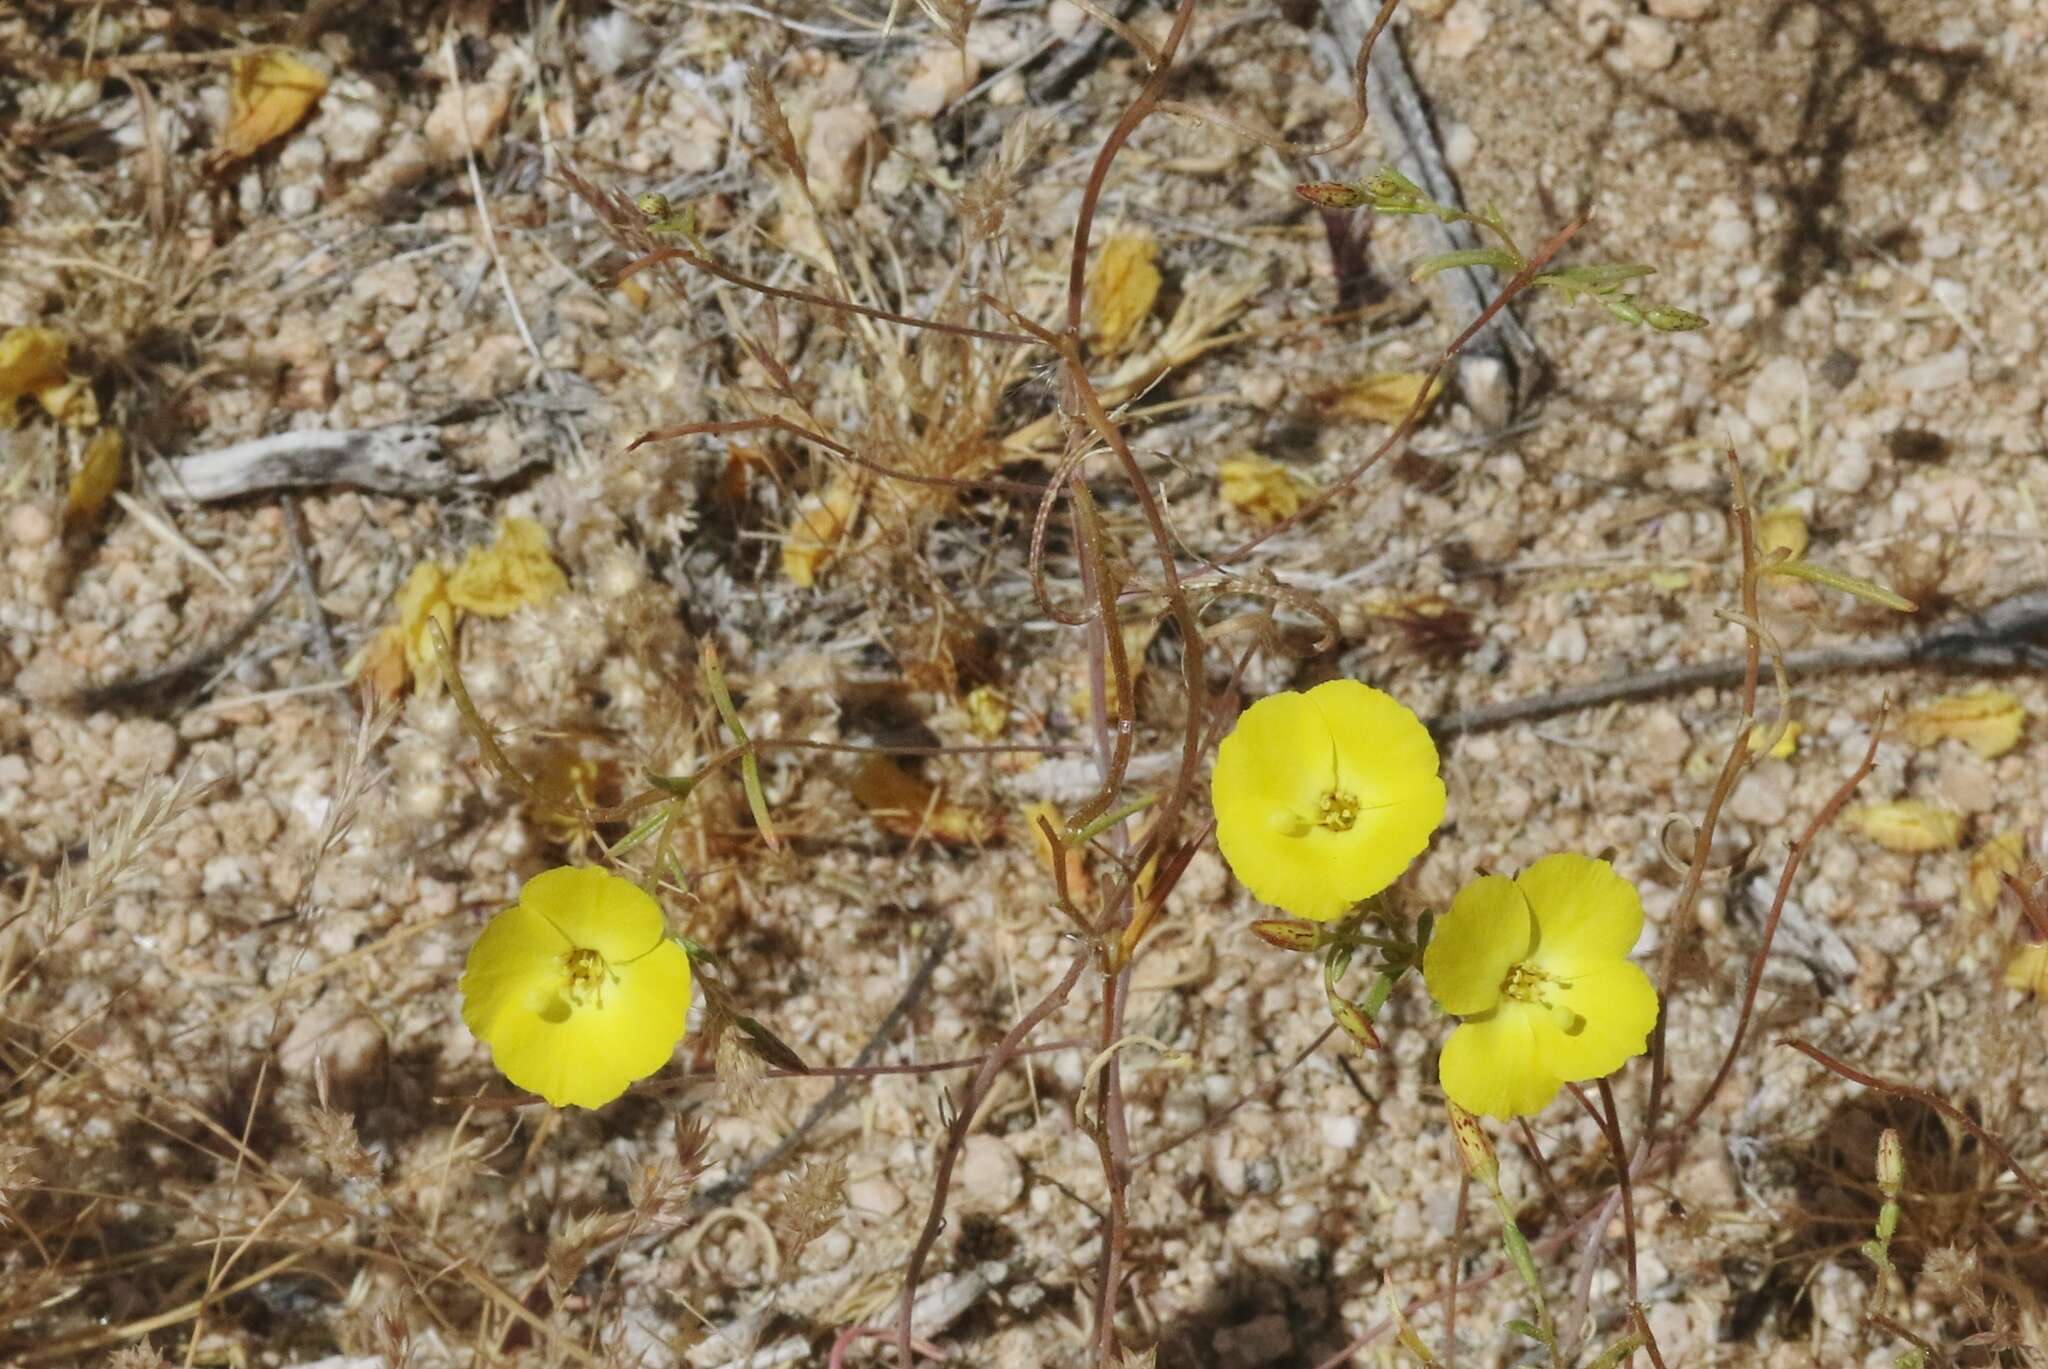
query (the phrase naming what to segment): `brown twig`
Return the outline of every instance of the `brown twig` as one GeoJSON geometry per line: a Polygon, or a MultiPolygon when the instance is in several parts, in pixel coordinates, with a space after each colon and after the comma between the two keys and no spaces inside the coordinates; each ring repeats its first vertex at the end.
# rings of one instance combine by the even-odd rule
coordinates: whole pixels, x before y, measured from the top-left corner
{"type": "Polygon", "coordinates": [[[1922,1104],[1961,1126],[1996,1155],[2004,1166],[2011,1170],[2037,1206],[2048,1214],[2048,1194],[2020,1164],[2006,1144],[1963,1111],[1929,1090],[1872,1075],[1855,1068],[1800,1039],[1786,1037],[1777,1043],[1797,1050],[1831,1071],[1852,1082],[1922,1104]]]}

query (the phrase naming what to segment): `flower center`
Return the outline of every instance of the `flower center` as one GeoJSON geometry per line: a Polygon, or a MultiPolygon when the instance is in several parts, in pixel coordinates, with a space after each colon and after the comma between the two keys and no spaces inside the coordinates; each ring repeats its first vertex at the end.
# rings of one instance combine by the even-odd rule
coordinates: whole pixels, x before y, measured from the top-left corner
{"type": "Polygon", "coordinates": [[[1569,986],[1562,978],[1527,963],[1517,963],[1511,967],[1501,985],[1501,993],[1505,999],[1545,1009],[1560,1029],[1568,1033],[1576,1033],[1584,1027],[1584,1018],[1563,1004],[1552,1001],[1551,993],[1569,986]]]}
{"type": "Polygon", "coordinates": [[[563,960],[565,979],[562,991],[573,1007],[602,1007],[602,990],[610,975],[609,967],[601,954],[593,949],[578,947],[564,953],[563,960]]]}
{"type": "Polygon", "coordinates": [[[1333,788],[1322,795],[1319,801],[1317,822],[1327,829],[1338,832],[1348,831],[1354,826],[1359,809],[1359,801],[1353,793],[1333,788]]]}

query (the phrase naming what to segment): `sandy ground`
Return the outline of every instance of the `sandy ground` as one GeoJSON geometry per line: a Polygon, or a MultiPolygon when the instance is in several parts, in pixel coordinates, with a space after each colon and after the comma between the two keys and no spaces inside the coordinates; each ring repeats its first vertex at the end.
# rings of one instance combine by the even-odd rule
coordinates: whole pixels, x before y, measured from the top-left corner
{"type": "MultiPolygon", "coordinates": [[[[346,679],[421,561],[458,561],[513,514],[540,522],[570,587],[550,602],[461,626],[462,677],[519,764],[611,801],[725,746],[695,662],[715,642],[754,736],[867,745],[1033,747],[905,762],[926,821],[874,812],[876,779],[845,753],[779,750],[763,766],[784,849],[763,846],[732,775],[704,785],[678,820],[669,910],[740,1004],[813,1062],[851,1062],[946,925],[952,936],[878,1062],[934,1061],[986,1051],[1074,953],[1022,810],[1093,791],[1087,640],[1032,600],[1030,496],[873,481],[808,588],[786,573],[789,530],[853,468],[773,432],[626,446],[650,427],[781,413],[770,357],[816,415],[888,465],[1040,481],[1058,455],[1057,385],[1041,354],[930,341],[678,271],[616,284],[624,254],[558,173],[695,208],[716,259],[756,279],[989,326],[975,293],[1055,324],[1081,185],[1145,66],[1064,3],[986,3],[952,44],[948,7],[853,1],[179,15],[165,6],[36,4],[0,17],[0,325],[54,327],[134,457],[120,504],[69,528],[64,500],[92,435],[28,402],[0,443],[0,1083],[0,1360],[91,1363],[144,1344],[189,1363],[824,1363],[835,1331],[887,1313],[930,1195],[935,1148],[967,1082],[959,1073],[866,1080],[748,1188],[651,1229],[644,1179],[684,1117],[709,1124],[707,1190],[798,1129],[827,1080],[716,1081],[701,1033],[655,1085],[597,1114],[518,1107],[456,1012],[466,947],[528,875],[595,850],[483,766],[447,694],[414,689],[370,728],[346,679]],[[191,505],[170,462],[275,433],[437,423],[448,488],[403,496],[325,486],[191,505]],[[306,120],[253,156],[208,170],[228,113],[226,53],[287,43],[331,81],[306,120]],[[782,1220],[798,1163],[842,1162],[844,1211],[801,1250],[782,1220]],[[747,64],[769,71],[809,177],[801,194],[748,102],[747,64]],[[968,706],[979,685],[1008,701],[992,727],[968,706]]],[[[1913,620],[1804,582],[1767,585],[1765,622],[1786,650],[1885,637],[2036,589],[2046,576],[2042,314],[2048,310],[2048,10],[2039,1],[1425,0],[1394,26],[1468,202],[1496,204],[1525,246],[1590,210],[1565,260],[1653,263],[1644,296],[1706,314],[1706,331],[1659,335],[1541,294],[1516,306],[1546,361],[1536,396],[1497,429],[1452,391],[1395,459],[1237,567],[1313,594],[1341,629],[1319,656],[1314,617],[1283,602],[1243,677],[1251,696],[1346,673],[1393,692],[1423,716],[1741,652],[1729,449],[1756,505],[1804,528],[1810,560],[1895,587],[1921,606],[1913,620]]],[[[1841,823],[1820,835],[1794,882],[1746,1051],[1681,1156],[1636,1191],[1639,1294],[1668,1364],[1889,1364],[1908,1342],[1871,1323],[1876,1133],[1905,1135],[1910,1179],[1888,1316],[1955,1364],[2042,1364],[2048,1216],[1976,1137],[1929,1107],[1842,1082],[1774,1041],[1790,1036],[1949,1101],[2042,1175],[2048,1086],[2039,1002],[2000,984],[2024,926],[2017,899],[1972,891],[1988,842],[2043,846],[2048,694],[2038,674],[1907,671],[1795,676],[1796,751],[1759,762],[1729,804],[1692,926],[1674,930],[1684,821],[1698,822],[1742,710],[1736,690],[1682,691],[1461,737],[1443,748],[1451,819],[1404,883],[1406,906],[1440,908],[1474,870],[1610,849],[1649,907],[1644,963],[1685,932],[1667,1018],[1674,1094],[1689,1102],[1720,1058],[1787,848],[1892,716],[1856,802],[1926,801],[1960,823],[1941,850],[1904,855],[1841,823]],[[1991,686],[2035,719],[2002,755],[1899,728],[1900,715],[1991,686]]],[[[1266,1089],[1329,1023],[1313,967],[1248,935],[1261,911],[1209,849],[1196,856],[1134,974],[1123,1057],[1131,1133],[1140,1152],[1249,1103],[1135,1173],[1121,1339],[1164,1365],[1313,1365],[1406,1299],[1496,1270],[1498,1227],[1461,1193],[1434,1065],[1447,1028],[1412,979],[1388,1003],[1376,1053],[1327,1043],[1266,1089]]],[[[1256,452],[1314,485],[1336,480],[1388,432],[1342,398],[1362,377],[1425,367],[1462,323],[1407,272],[1425,249],[1411,221],[1369,226],[1365,313],[1340,316],[1329,237],[1293,185],[1377,169],[1374,133],[1312,166],[1193,119],[1155,116],[1109,175],[1096,237],[1149,236],[1164,283],[1120,355],[1143,353],[1179,319],[1210,340],[1133,401],[1128,430],[1187,559],[1222,554],[1260,526],[1218,494],[1221,463],[1256,452]]],[[[965,1364],[1084,1365],[1105,1181],[1077,1109],[1094,1044],[1091,988],[1039,1031],[1077,1044],[1011,1068],[982,1106],[927,1281],[947,1303],[929,1333],[965,1364]]],[[[1173,95],[1309,143],[1343,128],[1348,64],[1312,4],[1201,2],[1173,95]]],[[[1612,1181],[1597,1129],[1567,1097],[1500,1147],[1532,1240],[1561,1233],[1612,1181]]],[[[1553,1303],[1584,1363],[1628,1314],[1618,1227],[1542,1248],[1553,1303]]],[[[1184,710],[1177,639],[1142,595],[1125,622],[1143,665],[1132,797],[1171,775],[1184,710]]],[[[1510,1274],[1460,1295],[1458,1362],[1513,1363],[1505,1320],[1530,1313],[1510,1274]]],[[[1216,688],[1272,599],[1214,590],[1202,598],[1216,688]]],[[[1098,459],[1106,522],[1141,575],[1157,566],[1127,484],[1098,459]]],[[[1056,527],[1046,557],[1055,597],[1081,600],[1073,537],[1056,527]]],[[[1615,1084],[1632,1128],[1651,1073],[1639,1060],[1615,1084]]],[[[1128,19],[1156,41],[1168,16],[1139,3],[1128,19]]],[[[1353,1362],[1408,1364],[1383,1336],[1353,1362]]],[[[1445,1353],[1443,1307],[1415,1323],[1445,1353]]]]}

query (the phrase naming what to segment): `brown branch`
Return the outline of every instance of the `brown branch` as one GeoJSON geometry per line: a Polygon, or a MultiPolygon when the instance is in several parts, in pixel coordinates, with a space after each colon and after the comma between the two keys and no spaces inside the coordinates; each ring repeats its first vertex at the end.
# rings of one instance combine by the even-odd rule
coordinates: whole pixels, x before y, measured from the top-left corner
{"type": "Polygon", "coordinates": [[[1865,1073],[1800,1039],[1786,1037],[1776,1044],[1791,1047],[1844,1078],[1863,1086],[1917,1102],[1937,1112],[1961,1126],[1993,1152],[2021,1183],[2037,1206],[2048,1214],[2048,1195],[2021,1165],[2004,1142],[1960,1109],[1928,1090],[1865,1073]]]}

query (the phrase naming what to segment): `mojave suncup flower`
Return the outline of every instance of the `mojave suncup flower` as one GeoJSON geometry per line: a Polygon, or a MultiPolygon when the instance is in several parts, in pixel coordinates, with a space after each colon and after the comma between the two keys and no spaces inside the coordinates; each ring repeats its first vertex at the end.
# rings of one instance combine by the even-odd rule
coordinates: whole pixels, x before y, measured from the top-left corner
{"type": "Polygon", "coordinates": [[[1415,714],[1388,695],[1354,680],[1332,680],[1304,692],[1283,692],[1260,700],[1247,709],[1219,747],[1211,781],[1219,849],[1235,874],[1255,896],[1298,917],[1325,921],[1340,917],[1359,901],[1390,886],[1425,847],[1444,814],[1446,801],[1434,741],[1415,714]]]}
{"type": "Polygon", "coordinates": [[[1441,1052],[1438,1076],[1448,1098],[1466,1111],[1501,1118],[1536,1115],[1565,1084],[1603,1077],[1643,1050],[1660,1008],[1648,976],[1628,959],[1643,926],[1639,894],[1605,861],[1565,852],[1543,857],[1511,880],[1494,874],[1467,883],[1438,922],[1422,963],[1427,990],[1443,1009],[1464,1019],[1441,1052]]]}
{"type": "Polygon", "coordinates": [[[691,998],[691,968],[687,953],[670,937],[657,901],[632,881],[592,868],[564,867],[544,872],[525,883],[517,904],[495,916],[472,946],[461,982],[463,1019],[475,1036],[490,1047],[495,1064],[514,1085],[540,1095],[554,1106],[599,1107],[619,1097],[628,1085],[660,1069],[681,1039],[691,998]]]}

